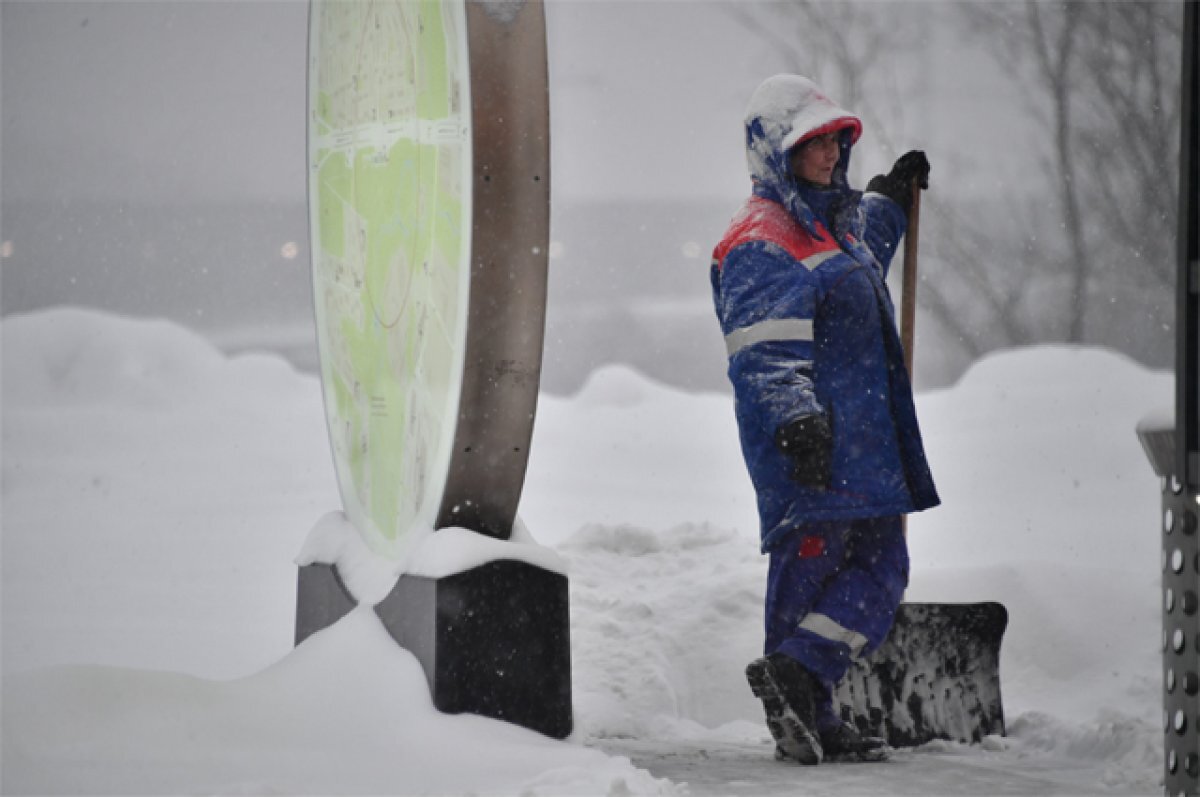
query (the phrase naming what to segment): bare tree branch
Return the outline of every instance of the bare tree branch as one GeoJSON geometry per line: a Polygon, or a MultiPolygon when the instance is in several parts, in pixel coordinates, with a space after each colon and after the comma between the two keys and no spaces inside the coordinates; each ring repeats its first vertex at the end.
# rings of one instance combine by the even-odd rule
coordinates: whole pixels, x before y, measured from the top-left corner
{"type": "MultiPolygon", "coordinates": [[[[1105,327],[1114,318],[1112,302],[1120,295],[1122,318],[1161,311],[1172,288],[1178,181],[1180,3],[1149,0],[1092,3],[1073,0],[993,0],[953,5],[953,18],[967,37],[981,42],[1019,89],[1035,134],[1028,178],[1013,192],[977,200],[967,209],[952,187],[939,185],[938,199],[926,203],[930,256],[920,302],[972,357],[995,347],[1044,340],[1115,340],[1105,327]]],[[[891,64],[918,57],[920,27],[907,17],[915,6],[854,0],[790,0],[786,2],[736,4],[732,16],[795,69],[836,90],[835,96],[862,116],[884,147],[895,152],[889,130],[913,100],[911,90],[901,91],[891,64]]],[[[1162,336],[1157,345],[1169,349],[1169,336],[1155,324],[1126,324],[1130,334],[1162,336]]],[[[1142,340],[1129,345],[1142,352],[1152,347],[1142,340]]]]}

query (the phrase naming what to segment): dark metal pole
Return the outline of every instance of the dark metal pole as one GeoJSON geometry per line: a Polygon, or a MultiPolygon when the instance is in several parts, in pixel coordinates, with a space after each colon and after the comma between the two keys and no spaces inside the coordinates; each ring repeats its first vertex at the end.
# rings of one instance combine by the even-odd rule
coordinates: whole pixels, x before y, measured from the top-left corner
{"type": "MultiPolygon", "coordinates": [[[[1167,795],[1200,795],[1200,552],[1197,530],[1200,492],[1200,256],[1197,248],[1200,181],[1196,178],[1200,153],[1200,123],[1197,111],[1197,0],[1184,2],[1178,239],[1175,429],[1158,431],[1159,475],[1163,477],[1162,526],[1164,737],[1164,790],[1167,795]]],[[[1148,452],[1154,448],[1148,443],[1155,433],[1147,431],[1143,436],[1148,452]]]]}
{"type": "Polygon", "coordinates": [[[1197,202],[1199,184],[1200,138],[1196,94],[1200,89],[1197,79],[1197,1],[1190,0],[1184,4],[1181,127],[1179,230],[1178,237],[1178,313],[1176,430],[1179,436],[1176,467],[1186,487],[1194,491],[1200,486],[1200,256],[1198,248],[1200,206],[1197,202]]]}

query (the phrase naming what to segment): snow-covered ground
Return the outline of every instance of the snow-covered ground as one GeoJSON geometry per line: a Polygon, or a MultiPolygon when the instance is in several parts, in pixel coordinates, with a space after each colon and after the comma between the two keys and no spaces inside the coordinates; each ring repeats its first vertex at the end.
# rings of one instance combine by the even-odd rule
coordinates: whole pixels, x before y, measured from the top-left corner
{"type": "Polygon", "coordinates": [[[1157,794],[1161,788],[1159,488],[1133,432],[1139,417],[1171,403],[1173,378],[1099,349],[1035,348],[999,354],[980,362],[952,389],[919,396],[919,409],[944,506],[911,519],[912,600],[1001,600],[1011,611],[1001,668],[1009,735],[974,747],[941,743],[901,753],[887,765],[801,768],[778,764],[741,669],[758,653],[765,560],[758,555],[753,498],[740,460],[729,398],[676,392],[621,367],[600,369],[577,397],[542,398],[521,514],[532,534],[562,557],[570,573],[576,731],[565,743],[495,721],[436,713],[414,658],[393,644],[372,613],[361,609],[292,650],[296,557],[315,521],[339,506],[317,382],[269,354],[226,358],[197,336],[170,324],[62,308],[3,321],[2,643],[3,687],[1,786],[6,793],[437,794],[1157,794]]]}

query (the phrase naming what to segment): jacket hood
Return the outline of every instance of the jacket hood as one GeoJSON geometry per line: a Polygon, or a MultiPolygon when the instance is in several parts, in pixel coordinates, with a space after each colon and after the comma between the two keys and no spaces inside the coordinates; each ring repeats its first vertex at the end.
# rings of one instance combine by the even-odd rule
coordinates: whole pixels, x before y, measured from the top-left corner
{"type": "Polygon", "coordinates": [[[801,195],[800,187],[789,166],[788,153],[794,146],[814,136],[841,130],[841,154],[832,179],[832,188],[841,193],[854,193],[847,183],[847,175],[851,148],[861,135],[862,125],[858,117],[837,105],[810,79],[796,75],[776,75],[763,82],[752,95],[745,114],[746,146],[749,172],[755,186],[755,193],[782,203],[811,234],[816,235],[813,212],[801,195]]]}

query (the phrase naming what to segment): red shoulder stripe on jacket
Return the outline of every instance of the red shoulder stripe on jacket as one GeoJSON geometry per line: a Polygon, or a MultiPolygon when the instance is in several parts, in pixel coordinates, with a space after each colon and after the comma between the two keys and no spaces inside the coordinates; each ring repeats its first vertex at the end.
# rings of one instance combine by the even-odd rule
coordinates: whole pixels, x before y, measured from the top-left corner
{"type": "Polygon", "coordinates": [[[838,246],[830,237],[824,241],[815,241],[781,204],[758,196],[751,196],[732,220],[724,237],[713,251],[713,263],[721,270],[726,257],[733,249],[742,244],[758,241],[774,243],[782,248],[791,256],[799,261],[821,252],[839,250],[838,246]]]}

